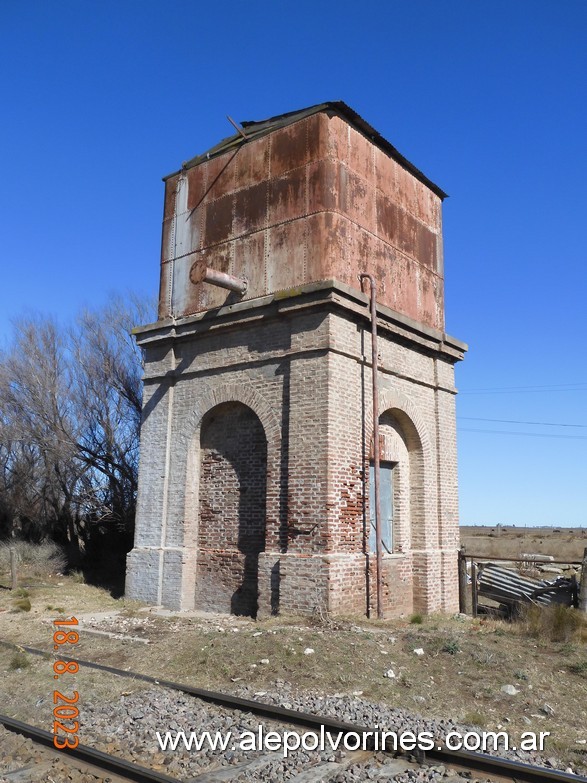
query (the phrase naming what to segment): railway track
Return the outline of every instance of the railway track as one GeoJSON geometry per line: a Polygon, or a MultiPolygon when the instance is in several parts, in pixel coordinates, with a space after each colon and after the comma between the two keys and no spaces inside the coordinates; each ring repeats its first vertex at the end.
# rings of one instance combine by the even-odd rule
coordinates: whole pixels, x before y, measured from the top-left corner
{"type": "MultiPolygon", "coordinates": [[[[385,780],[394,779],[389,776],[419,765],[443,765],[476,776],[482,775],[496,781],[510,781],[514,783],[587,783],[586,777],[478,752],[449,749],[436,742],[433,750],[417,753],[417,762],[408,754],[399,754],[389,745],[380,749],[379,754],[387,754],[389,759],[385,780]]],[[[292,726],[342,737],[351,734],[363,735],[374,730],[366,726],[343,722],[329,716],[318,715],[178,683],[77,658],[60,657],[63,661],[74,660],[79,666],[164,687],[199,699],[215,706],[251,714],[271,721],[281,726],[292,726]]],[[[163,783],[178,783],[178,779],[144,768],[80,744],[75,750],[68,749],[63,752],[80,761],[102,768],[127,780],[163,783]]],[[[7,729],[24,735],[46,746],[53,744],[53,734],[1,715],[0,721],[7,729]]],[[[189,783],[211,783],[218,780],[230,780],[236,768],[229,767],[205,772],[189,779],[189,783]]],[[[0,641],[2,646],[27,652],[35,656],[51,657],[51,653],[36,648],[0,641]]],[[[320,767],[316,767],[313,776],[310,769],[298,782],[328,780],[337,770],[331,765],[329,777],[321,777],[320,767]]],[[[364,752],[350,753],[349,760],[341,768],[375,757],[374,750],[364,752]]],[[[263,757],[258,755],[256,767],[263,762],[263,757]]],[[[252,766],[246,763],[243,768],[252,766]]]]}
{"type": "MultiPolygon", "coordinates": [[[[182,783],[175,778],[103,752],[82,744],[75,748],[62,751],[55,749],[53,743],[54,735],[49,732],[28,724],[0,714],[0,722],[7,730],[32,740],[35,743],[49,749],[49,756],[59,755],[71,759],[81,772],[101,776],[106,772],[113,783],[120,781],[135,781],[139,783],[182,783]]],[[[3,775],[9,779],[26,779],[25,774],[28,770],[25,768],[3,775]]],[[[29,779],[35,781],[35,770],[33,766],[29,779]]]]}

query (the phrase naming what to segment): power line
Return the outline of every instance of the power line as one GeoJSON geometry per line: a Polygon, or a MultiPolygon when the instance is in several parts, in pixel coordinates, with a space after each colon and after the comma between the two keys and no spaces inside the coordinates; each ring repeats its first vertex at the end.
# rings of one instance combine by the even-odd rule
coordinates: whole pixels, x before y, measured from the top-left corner
{"type": "Polygon", "coordinates": [[[457,417],[461,420],[469,420],[517,424],[528,425],[562,427],[587,428],[587,424],[560,423],[516,420],[507,420],[491,418],[460,416],[459,416],[457,417]]]}
{"type": "Polygon", "coordinates": [[[460,432],[472,432],[490,434],[497,434],[534,437],[543,438],[581,439],[582,440],[587,440],[587,435],[571,435],[542,433],[533,433],[514,431],[487,429],[463,428],[465,427],[459,429],[460,432]]]}
{"type": "Polygon", "coordinates": [[[507,389],[495,389],[462,391],[458,390],[460,395],[473,395],[496,394],[511,394],[546,393],[579,392],[587,392],[587,385],[584,386],[571,388],[554,386],[544,387],[523,387],[507,389]]]}
{"type": "Polygon", "coordinates": [[[499,387],[484,387],[467,390],[460,392],[460,394],[505,391],[539,390],[565,389],[576,390],[569,387],[587,387],[587,381],[580,381],[582,382],[577,382],[562,384],[525,385],[523,386],[499,387]]]}

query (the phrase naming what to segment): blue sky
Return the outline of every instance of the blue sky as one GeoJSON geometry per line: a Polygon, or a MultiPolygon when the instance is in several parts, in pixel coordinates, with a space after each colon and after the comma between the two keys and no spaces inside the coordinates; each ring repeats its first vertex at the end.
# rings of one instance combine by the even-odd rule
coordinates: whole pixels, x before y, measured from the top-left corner
{"type": "Polygon", "coordinates": [[[471,344],[465,362],[457,367],[461,522],[587,525],[587,373],[584,328],[587,269],[585,245],[587,104],[587,2],[583,0],[399,0],[351,2],[186,2],[182,0],[102,0],[98,2],[4,0],[0,3],[1,145],[0,221],[4,261],[0,297],[0,337],[8,339],[11,318],[31,310],[54,313],[66,320],[82,305],[100,305],[112,289],[157,294],[163,187],[160,178],[233,131],[225,118],[260,119],[328,100],[343,99],[450,195],[444,207],[447,332],[471,344]],[[512,424],[519,421],[574,425],[562,427],[512,424]]]}

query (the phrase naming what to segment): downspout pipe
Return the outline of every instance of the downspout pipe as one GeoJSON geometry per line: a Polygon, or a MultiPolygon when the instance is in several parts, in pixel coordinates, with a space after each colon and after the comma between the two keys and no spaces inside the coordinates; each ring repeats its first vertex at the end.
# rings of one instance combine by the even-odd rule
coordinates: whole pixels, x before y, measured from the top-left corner
{"type": "Polygon", "coordinates": [[[368,280],[370,287],[370,303],[372,358],[372,388],[373,410],[373,446],[375,517],[376,547],[376,610],[378,619],[383,619],[382,578],[382,549],[380,487],[379,423],[378,384],[378,352],[377,329],[376,285],[374,277],[370,274],[362,273],[359,276],[362,288],[364,280],[368,280]]]}

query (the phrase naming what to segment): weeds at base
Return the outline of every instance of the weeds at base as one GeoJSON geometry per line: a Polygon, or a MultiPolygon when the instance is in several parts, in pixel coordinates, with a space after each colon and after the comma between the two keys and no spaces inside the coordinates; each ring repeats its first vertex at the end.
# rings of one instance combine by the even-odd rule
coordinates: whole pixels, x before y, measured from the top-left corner
{"type": "Polygon", "coordinates": [[[29,612],[31,609],[31,603],[29,597],[25,598],[21,598],[14,601],[14,607],[12,611],[15,613],[22,612],[29,612]]]}
{"type": "Polygon", "coordinates": [[[9,667],[12,671],[16,670],[28,668],[30,665],[30,661],[28,657],[25,653],[19,652],[15,653],[10,662],[9,667]]]}
{"type": "Polygon", "coordinates": [[[527,634],[534,638],[546,638],[553,642],[587,641],[587,626],[583,617],[576,609],[559,604],[545,606],[530,605],[523,610],[522,617],[527,634]]]}

